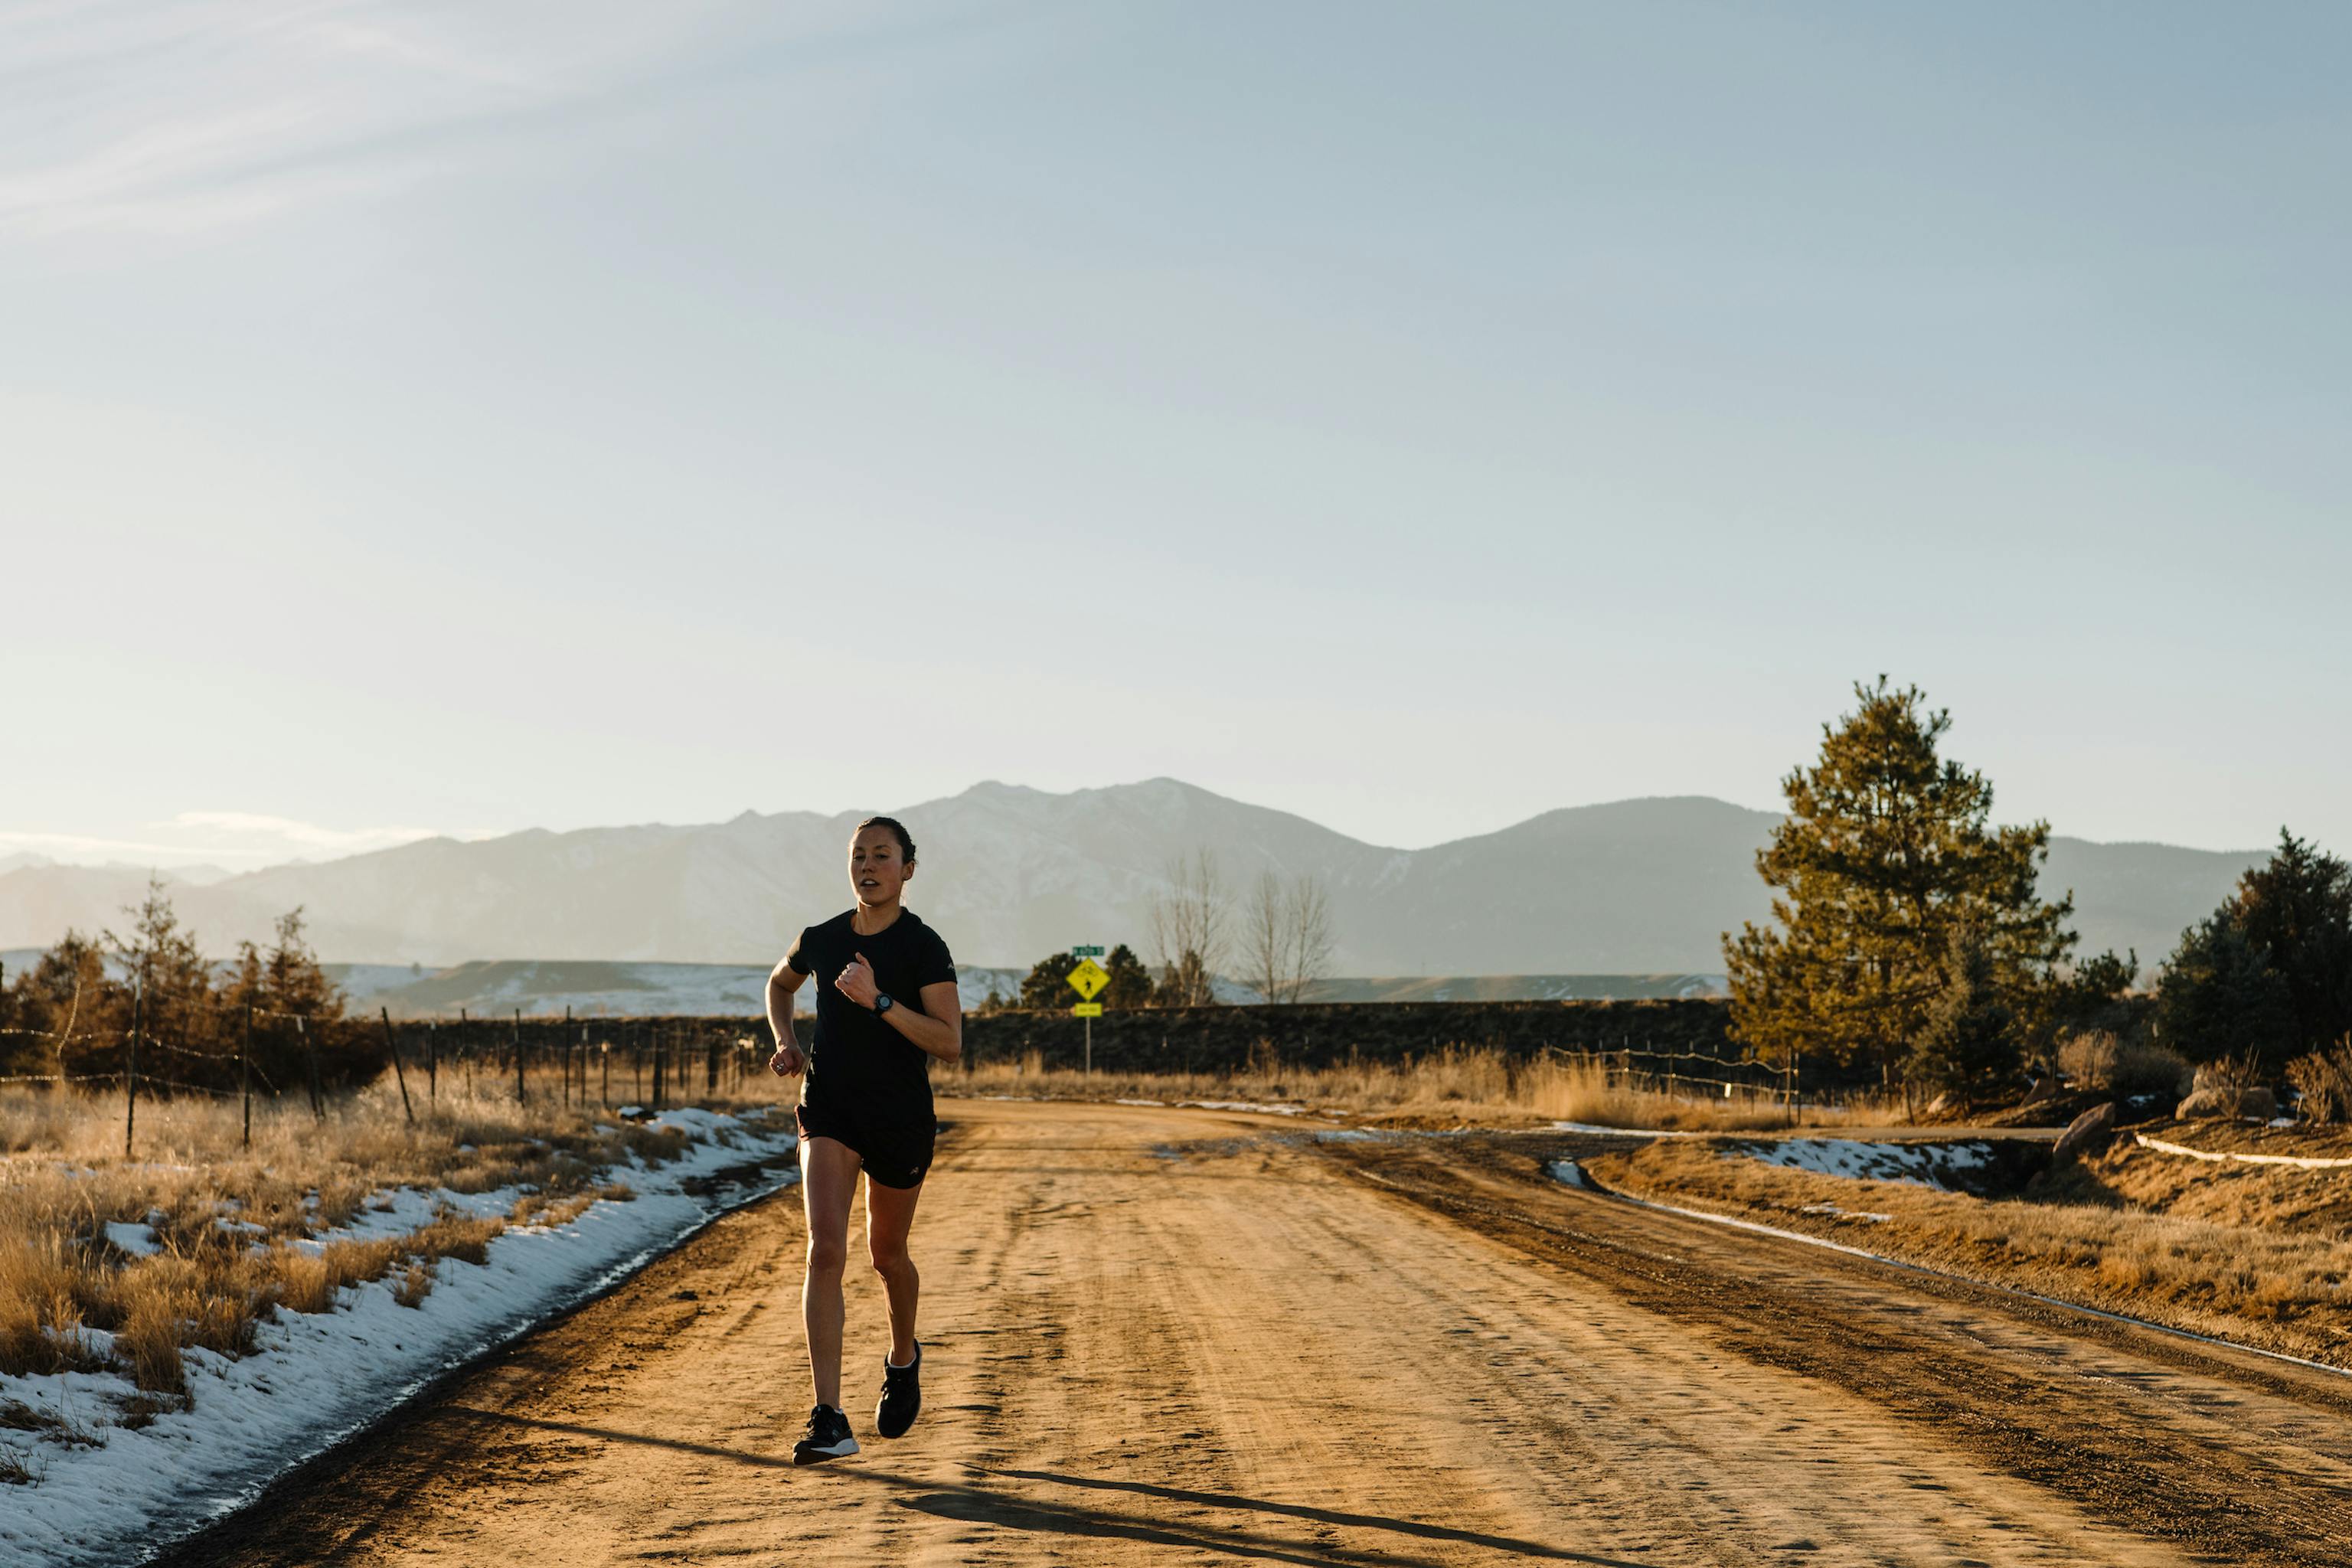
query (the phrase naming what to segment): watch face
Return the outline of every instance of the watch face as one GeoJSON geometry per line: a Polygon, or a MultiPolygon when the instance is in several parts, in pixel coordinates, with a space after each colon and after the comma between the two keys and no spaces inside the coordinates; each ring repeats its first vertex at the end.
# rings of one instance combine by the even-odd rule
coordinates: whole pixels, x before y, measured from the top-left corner
{"type": "Polygon", "coordinates": [[[887,993],[877,993],[876,1006],[877,1014],[887,1012],[895,1004],[887,993]]]}

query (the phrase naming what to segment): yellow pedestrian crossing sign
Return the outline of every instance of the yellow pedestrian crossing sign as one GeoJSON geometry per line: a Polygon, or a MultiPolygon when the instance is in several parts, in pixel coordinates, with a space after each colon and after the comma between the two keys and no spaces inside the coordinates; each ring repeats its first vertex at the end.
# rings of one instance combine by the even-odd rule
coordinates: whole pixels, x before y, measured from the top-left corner
{"type": "Polygon", "coordinates": [[[1080,961],[1066,977],[1066,983],[1078,992],[1083,1000],[1090,1003],[1109,982],[1109,972],[1093,958],[1089,957],[1080,961]]]}

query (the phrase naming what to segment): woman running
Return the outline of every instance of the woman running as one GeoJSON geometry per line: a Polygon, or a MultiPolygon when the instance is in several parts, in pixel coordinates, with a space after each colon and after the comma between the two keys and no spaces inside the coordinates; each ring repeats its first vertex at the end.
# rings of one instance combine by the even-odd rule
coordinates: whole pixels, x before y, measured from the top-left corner
{"type": "Polygon", "coordinates": [[[859,1451],[839,1397],[847,1230],[859,1171],[866,1173],[868,1254],[887,1289],[891,1338],[875,1427],[894,1439],[908,1431],[919,1410],[920,1347],[915,1337],[919,1279],[907,1247],[920,1188],[933,1156],[935,1125],[927,1058],[952,1063],[961,1054],[961,1007],[951,958],[942,940],[899,900],[916,865],[915,845],[899,822],[877,816],[858,824],[850,846],[847,868],[857,903],[852,910],[804,931],[768,979],[766,1010],[778,1047],[769,1065],[780,1076],[805,1074],[797,1116],[809,1250],[802,1305],[816,1404],[793,1455],[796,1464],[810,1464],[859,1451]],[[811,975],[819,979],[811,1050],[796,1043],[793,995],[811,975]]]}

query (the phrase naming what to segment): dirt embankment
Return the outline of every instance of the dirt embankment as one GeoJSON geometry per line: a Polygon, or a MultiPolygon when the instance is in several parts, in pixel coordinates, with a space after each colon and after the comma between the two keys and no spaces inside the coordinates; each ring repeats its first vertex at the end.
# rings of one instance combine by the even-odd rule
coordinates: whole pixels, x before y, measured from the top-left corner
{"type": "MultiPolygon", "coordinates": [[[[1981,1194],[1901,1180],[1870,1180],[1785,1167],[1754,1156],[1772,1148],[1735,1138],[1669,1142],[1594,1158],[1587,1169],[1603,1186],[1648,1200],[1738,1216],[1937,1268],[2301,1356],[2352,1366],[2352,1173],[2204,1162],[2142,1146],[2126,1131],[2096,1153],[2050,1171],[2037,1150],[2030,1164],[1990,1156],[1979,1169],[1981,1194]]],[[[2312,1151],[2341,1142],[2201,1123],[2147,1128],[2148,1135],[2190,1147],[2312,1151]]]]}
{"type": "Polygon", "coordinates": [[[2340,1563],[2352,1533],[2352,1405],[2345,1384],[2018,1303],[1980,1290],[1655,1213],[1549,1182],[1538,1162],[1604,1142],[1476,1137],[1328,1142],[1276,1119],[1162,1108],[957,1101],[916,1235],[925,1279],[926,1415],[900,1443],[870,1436],[883,1331],[878,1289],[853,1279],[847,1392],[865,1454],[809,1470],[786,1460],[806,1399],[796,1303],[802,1228],[792,1206],[772,1202],[727,1218],[610,1297],[529,1341],[177,1557],[179,1563],[1347,1563],[1376,1568],[1479,1563],[2340,1563]]]}

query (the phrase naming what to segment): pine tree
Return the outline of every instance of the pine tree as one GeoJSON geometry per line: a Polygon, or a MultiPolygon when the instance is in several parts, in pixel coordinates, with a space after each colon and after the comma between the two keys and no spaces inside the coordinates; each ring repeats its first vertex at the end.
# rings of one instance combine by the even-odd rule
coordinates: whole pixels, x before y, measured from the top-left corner
{"type": "Polygon", "coordinates": [[[1108,1010],[1116,1011],[1145,1007],[1150,1005],[1152,984],[1149,970],[1130,947],[1123,943],[1113,947],[1104,961],[1109,978],[1098,998],[1108,1010]]]}
{"type": "Polygon", "coordinates": [[[2292,1018],[2292,1046],[2298,1050],[2322,1049],[2352,1032],[2352,867],[2281,828],[2279,847],[2268,862],[2244,874],[2233,902],[2249,942],[2265,956],[2284,984],[2292,1018]]]}
{"type": "Polygon", "coordinates": [[[2013,1007],[2053,982],[2077,940],[2066,925],[2073,901],[2043,902],[2036,893],[2037,870],[2047,856],[2048,826],[1991,826],[1992,785],[1980,774],[1937,754],[1950,721],[1948,710],[1927,709],[1918,689],[1890,689],[1883,675],[1874,686],[1856,684],[1857,710],[1824,728],[1819,761],[1782,781],[1790,813],[1758,856],[1759,872],[1775,890],[1771,925],[1748,924],[1725,942],[1735,1032],[1769,1060],[1803,1053],[1875,1067],[1885,1075],[1906,1058],[1944,987],[1953,931],[1964,920],[1975,921],[1995,984],[2013,1007]]]}
{"type": "MultiPolygon", "coordinates": [[[[211,1046],[217,1024],[212,992],[213,973],[191,933],[178,922],[163,881],[152,875],[141,905],[125,911],[134,917],[129,935],[107,932],[103,940],[130,982],[144,994],[139,1011],[144,1035],[194,1050],[211,1046]]],[[[117,1007],[127,1015],[129,985],[117,1007]]]]}
{"type": "Polygon", "coordinates": [[[2252,1058],[2273,1069],[2292,1054],[2323,1049],[2352,1033],[2352,868],[2282,829],[2280,847],[2268,862],[2245,873],[2232,895],[2206,920],[2184,931],[2181,943],[2164,966],[2158,990],[2157,1027],[2161,1039],[2195,1059],[2252,1058]]]}
{"type": "Polygon", "coordinates": [[[110,1026],[114,1011],[100,942],[68,928],[63,938],[28,969],[18,973],[11,985],[11,1028],[24,1032],[5,1037],[11,1048],[0,1054],[0,1067],[12,1073],[48,1076],[68,1072],[70,1058],[83,1048],[80,1042],[110,1026]]]}
{"type": "Polygon", "coordinates": [[[1022,983],[1019,1002],[1021,1007],[1033,1010],[1059,1010],[1075,1004],[1078,999],[1076,992],[1067,986],[1067,977],[1078,962],[1073,953],[1065,950],[1037,963],[1022,983]]]}
{"type": "Polygon", "coordinates": [[[1164,964],[1152,993],[1152,1005],[1166,1008],[1204,1007],[1214,1004],[1213,975],[1197,950],[1187,947],[1175,961],[1164,964]]]}
{"type": "Polygon", "coordinates": [[[2017,1012],[2005,998],[1984,929],[1974,919],[1965,919],[1951,929],[1937,990],[1907,1060],[1911,1078],[1958,1096],[1964,1109],[2016,1077],[2021,1061],[2017,1012]]]}
{"type": "Polygon", "coordinates": [[[2252,1059],[2267,1066],[2279,1064],[2294,1021],[2288,988],[2263,952],[2251,941],[2234,910],[2227,906],[2184,932],[2181,943],[2166,964],[2158,984],[2155,1029],[2160,1041],[2195,1060],[2252,1059]]]}

